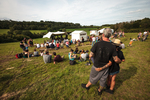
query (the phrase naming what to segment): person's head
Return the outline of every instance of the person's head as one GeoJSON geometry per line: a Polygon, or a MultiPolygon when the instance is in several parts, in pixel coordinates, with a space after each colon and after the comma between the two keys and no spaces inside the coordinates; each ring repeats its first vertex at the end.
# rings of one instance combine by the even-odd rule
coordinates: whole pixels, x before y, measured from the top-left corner
{"type": "Polygon", "coordinates": [[[56,52],[53,52],[53,55],[56,56],[56,52]]]}
{"type": "Polygon", "coordinates": [[[113,45],[120,46],[120,42],[122,42],[118,39],[114,39],[112,42],[115,44],[113,45]]]}
{"type": "Polygon", "coordinates": [[[44,50],[39,51],[42,53],[43,53],[44,50]]]}
{"type": "Polygon", "coordinates": [[[88,51],[90,50],[86,50],[86,53],[90,52],[88,51]]]}
{"type": "Polygon", "coordinates": [[[44,51],[45,54],[48,54],[48,50],[46,48],[44,51]]]}
{"type": "Polygon", "coordinates": [[[81,53],[84,53],[84,50],[82,49],[81,53]]]}
{"type": "Polygon", "coordinates": [[[122,44],[124,42],[119,42],[122,44]]]}
{"type": "Polygon", "coordinates": [[[36,49],[33,50],[36,51],[36,49]]]}
{"type": "Polygon", "coordinates": [[[122,48],[123,47],[117,46],[116,47],[116,51],[120,51],[122,48]]]}
{"type": "Polygon", "coordinates": [[[112,34],[112,30],[109,28],[105,28],[103,32],[103,36],[107,38],[109,38],[112,34]]]}
{"type": "Polygon", "coordinates": [[[70,51],[72,54],[74,50],[72,49],[70,51]]]}

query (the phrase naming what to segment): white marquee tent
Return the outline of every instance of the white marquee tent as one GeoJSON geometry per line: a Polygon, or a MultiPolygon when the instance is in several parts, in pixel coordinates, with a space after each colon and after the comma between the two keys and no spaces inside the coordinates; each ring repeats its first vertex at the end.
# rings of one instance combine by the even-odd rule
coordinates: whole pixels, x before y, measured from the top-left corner
{"type": "Polygon", "coordinates": [[[91,30],[90,33],[90,35],[93,35],[98,36],[99,34],[97,30],[91,30]]]}
{"type": "MultiPolygon", "coordinates": [[[[103,33],[103,32],[105,28],[102,29],[97,32],[102,33],[103,33]]],[[[114,31],[113,28],[112,30],[111,28],[113,34],[114,31]]]]}
{"type": "Polygon", "coordinates": [[[83,36],[85,42],[86,40],[87,42],[87,33],[84,31],[74,31],[71,33],[72,39],[72,40],[76,40],[74,39],[79,40],[81,41],[83,36]]]}
{"type": "Polygon", "coordinates": [[[45,36],[44,34],[43,38],[47,38],[45,37],[49,38],[53,35],[67,35],[67,33],[66,32],[62,32],[56,31],[58,32],[48,32],[45,36]]]}

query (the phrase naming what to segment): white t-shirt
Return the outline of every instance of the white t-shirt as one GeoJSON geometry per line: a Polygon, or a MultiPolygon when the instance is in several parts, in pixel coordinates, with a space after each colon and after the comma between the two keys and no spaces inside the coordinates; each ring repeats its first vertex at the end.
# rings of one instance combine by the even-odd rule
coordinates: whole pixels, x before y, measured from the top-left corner
{"type": "Polygon", "coordinates": [[[41,47],[44,47],[43,43],[42,45],[41,43],[41,47]]]}
{"type": "Polygon", "coordinates": [[[144,32],[143,35],[146,35],[147,33],[148,32],[144,32]]]}
{"type": "Polygon", "coordinates": [[[40,48],[40,44],[37,44],[37,48],[40,48]]]}
{"type": "Polygon", "coordinates": [[[85,61],[86,59],[86,55],[87,54],[83,53],[81,55],[81,59],[82,57],[85,61]]]}
{"type": "Polygon", "coordinates": [[[123,50],[125,48],[125,44],[122,43],[121,45],[120,43],[120,48],[121,46],[123,50]]]}
{"type": "Polygon", "coordinates": [[[93,36],[92,41],[95,41],[95,37],[94,38],[93,36]]]}

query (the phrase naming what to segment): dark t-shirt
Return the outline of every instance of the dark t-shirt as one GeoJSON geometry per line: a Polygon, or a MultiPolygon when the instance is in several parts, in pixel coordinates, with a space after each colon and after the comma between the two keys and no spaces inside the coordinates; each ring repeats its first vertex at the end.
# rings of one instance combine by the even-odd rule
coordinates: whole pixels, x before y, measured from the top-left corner
{"type": "Polygon", "coordinates": [[[58,55],[52,60],[56,62],[61,62],[63,60],[60,55],[58,55]]]}
{"type": "Polygon", "coordinates": [[[91,48],[91,52],[95,53],[94,54],[94,66],[98,68],[102,67],[108,63],[109,61],[109,59],[110,61],[113,56],[117,56],[116,48],[115,47],[112,43],[104,41],[100,41],[100,42],[95,43],[93,47],[91,48]]]}
{"type": "MultiPolygon", "coordinates": [[[[113,58],[112,60],[112,64],[109,69],[109,72],[112,73],[120,70],[120,68],[119,64],[113,61],[113,58]]],[[[125,59],[122,51],[117,51],[117,56],[121,59],[119,60],[125,59]]]]}

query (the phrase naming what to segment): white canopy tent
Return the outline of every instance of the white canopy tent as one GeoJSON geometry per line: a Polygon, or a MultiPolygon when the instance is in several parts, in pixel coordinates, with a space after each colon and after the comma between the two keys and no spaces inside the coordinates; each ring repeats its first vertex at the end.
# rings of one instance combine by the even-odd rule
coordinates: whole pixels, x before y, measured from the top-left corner
{"type": "Polygon", "coordinates": [[[93,35],[98,36],[99,34],[97,30],[91,30],[90,33],[90,35],[93,35]]]}
{"type": "Polygon", "coordinates": [[[87,42],[87,33],[84,31],[74,31],[71,33],[72,39],[72,40],[76,40],[74,39],[79,40],[81,41],[83,36],[85,42],[86,40],[87,42]]]}
{"type": "MultiPolygon", "coordinates": [[[[97,32],[102,33],[103,33],[103,32],[105,28],[102,29],[97,32]]],[[[113,34],[114,30],[114,29],[111,29],[113,34]]]]}
{"type": "Polygon", "coordinates": [[[46,38],[51,38],[52,35],[55,35],[53,36],[58,35],[67,35],[67,33],[66,32],[62,32],[56,31],[58,32],[49,32],[45,35],[42,37],[44,38],[48,37],[46,38]]]}

